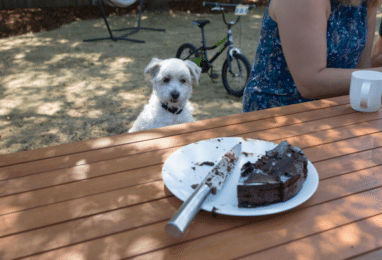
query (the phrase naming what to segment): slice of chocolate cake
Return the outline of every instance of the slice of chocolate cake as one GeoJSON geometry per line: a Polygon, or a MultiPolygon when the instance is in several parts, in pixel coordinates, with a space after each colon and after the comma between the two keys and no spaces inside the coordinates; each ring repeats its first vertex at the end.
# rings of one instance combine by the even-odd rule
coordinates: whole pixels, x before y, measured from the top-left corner
{"type": "Polygon", "coordinates": [[[301,149],[292,146],[284,141],[276,147],[269,151],[255,163],[248,162],[244,164],[241,170],[241,174],[237,188],[239,205],[237,206],[246,208],[267,205],[273,203],[286,201],[295,196],[300,191],[307,176],[307,159],[301,149]]]}

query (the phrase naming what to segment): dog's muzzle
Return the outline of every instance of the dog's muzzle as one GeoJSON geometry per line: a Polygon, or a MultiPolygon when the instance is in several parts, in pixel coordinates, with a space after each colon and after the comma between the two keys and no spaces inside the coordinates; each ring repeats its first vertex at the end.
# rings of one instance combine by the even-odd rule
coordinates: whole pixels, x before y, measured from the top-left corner
{"type": "Polygon", "coordinates": [[[182,109],[179,110],[178,108],[174,107],[169,107],[167,103],[162,103],[162,107],[168,111],[174,114],[178,114],[177,115],[181,113],[184,110],[182,109]]]}

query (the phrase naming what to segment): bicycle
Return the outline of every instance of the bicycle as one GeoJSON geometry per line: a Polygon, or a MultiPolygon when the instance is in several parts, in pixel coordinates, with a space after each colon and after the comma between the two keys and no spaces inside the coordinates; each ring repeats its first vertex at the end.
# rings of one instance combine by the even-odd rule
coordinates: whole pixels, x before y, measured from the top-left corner
{"type": "Polygon", "coordinates": [[[218,79],[219,75],[213,73],[213,68],[212,64],[221,53],[228,47],[227,58],[223,64],[222,69],[222,78],[223,84],[228,93],[234,96],[238,97],[242,96],[251,70],[251,66],[247,58],[241,53],[240,49],[233,46],[233,39],[231,27],[237,24],[240,20],[240,12],[247,12],[248,9],[256,7],[255,5],[243,6],[244,5],[227,4],[208,2],[203,2],[203,6],[216,6],[210,10],[217,10],[222,12],[223,20],[228,27],[227,36],[212,47],[207,47],[204,32],[204,26],[211,22],[208,20],[201,20],[193,21],[193,24],[201,28],[202,34],[202,46],[197,49],[192,43],[186,43],[180,46],[175,57],[184,60],[188,59],[194,61],[198,66],[202,68],[202,73],[208,73],[211,79],[215,83],[214,79],[218,79]],[[231,21],[227,23],[225,18],[224,11],[224,6],[229,7],[236,7],[236,14],[238,17],[235,22],[231,21]],[[223,48],[216,53],[211,59],[208,59],[207,50],[212,50],[224,43],[225,41],[223,48]],[[228,76],[230,75],[240,84],[235,89],[228,81],[228,76]],[[242,66],[240,62],[244,63],[242,66]]]}

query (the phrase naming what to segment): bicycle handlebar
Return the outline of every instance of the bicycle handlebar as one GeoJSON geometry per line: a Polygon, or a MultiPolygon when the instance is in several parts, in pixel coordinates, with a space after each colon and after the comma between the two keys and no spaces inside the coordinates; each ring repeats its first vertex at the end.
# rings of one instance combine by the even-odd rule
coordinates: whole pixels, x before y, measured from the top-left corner
{"type": "MultiPolygon", "coordinates": [[[[228,26],[231,25],[235,25],[240,19],[240,15],[237,19],[236,22],[231,21],[230,23],[227,23],[225,19],[224,10],[224,6],[229,7],[235,7],[238,5],[234,4],[217,3],[213,2],[203,2],[202,5],[205,6],[216,6],[211,10],[218,10],[222,12],[223,19],[224,23],[228,26]]],[[[248,9],[251,9],[257,7],[254,5],[248,5],[248,9]]]]}
{"type": "Polygon", "coordinates": [[[220,7],[215,7],[210,10],[218,10],[219,11],[224,10],[224,8],[220,7]]]}

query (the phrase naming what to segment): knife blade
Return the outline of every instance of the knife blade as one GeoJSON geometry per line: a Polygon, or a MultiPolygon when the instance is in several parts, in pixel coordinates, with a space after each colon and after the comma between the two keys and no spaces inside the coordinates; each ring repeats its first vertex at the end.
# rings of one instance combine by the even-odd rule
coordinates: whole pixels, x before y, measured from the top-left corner
{"type": "Polygon", "coordinates": [[[241,152],[241,142],[233,147],[230,151],[224,154],[216,166],[207,174],[206,178],[202,181],[191,195],[182,205],[165,226],[165,230],[167,234],[175,238],[179,238],[182,237],[201,207],[206,198],[212,193],[214,195],[221,190],[229,176],[230,176],[233,170],[241,152]]]}

